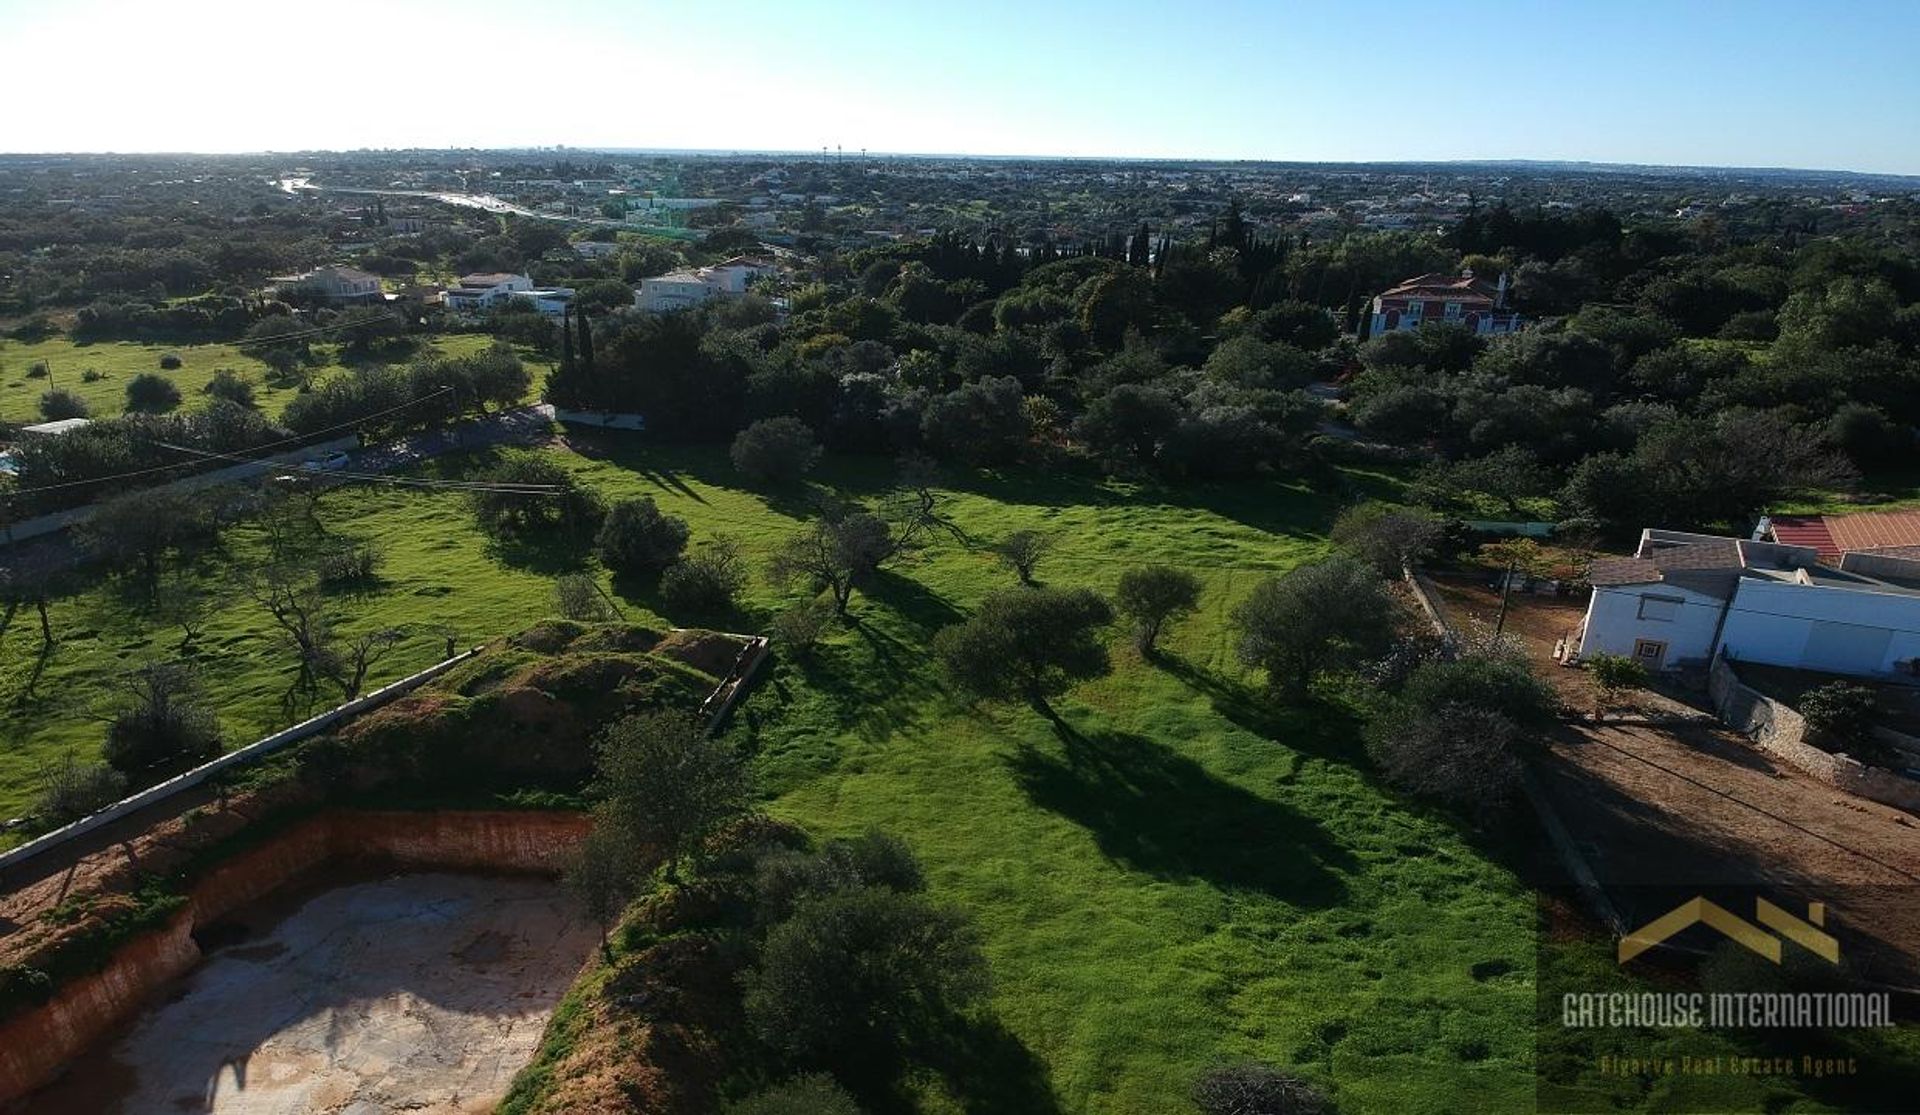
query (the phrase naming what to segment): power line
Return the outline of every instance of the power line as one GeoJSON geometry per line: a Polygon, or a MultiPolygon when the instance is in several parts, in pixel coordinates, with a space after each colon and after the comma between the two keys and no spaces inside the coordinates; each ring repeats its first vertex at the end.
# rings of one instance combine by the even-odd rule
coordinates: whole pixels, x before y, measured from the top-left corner
{"type": "MultiPolygon", "coordinates": [[[[272,441],[253,447],[253,452],[301,442],[319,435],[363,424],[367,422],[429,401],[455,389],[449,386],[442,386],[431,393],[395,406],[334,425],[272,441]]],[[[16,489],[8,498],[40,492],[80,486],[106,483],[111,481],[175,470],[180,465],[164,465],[88,479],[61,482],[16,489]]]]}
{"type": "MultiPolygon", "coordinates": [[[[389,476],[384,474],[351,472],[313,467],[303,463],[289,467],[294,471],[312,475],[416,487],[468,491],[484,491],[505,494],[552,494],[562,490],[557,486],[473,481],[435,480],[389,476]]],[[[202,450],[155,441],[160,447],[206,458],[248,464],[274,463],[253,458],[202,450]]]]}

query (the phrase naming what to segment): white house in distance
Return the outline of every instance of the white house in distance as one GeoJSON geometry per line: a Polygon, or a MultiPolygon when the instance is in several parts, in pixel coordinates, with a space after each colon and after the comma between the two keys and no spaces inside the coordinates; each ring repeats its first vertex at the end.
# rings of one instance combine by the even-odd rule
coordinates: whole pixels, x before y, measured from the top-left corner
{"type": "Polygon", "coordinates": [[[713,298],[744,296],[752,279],[777,273],[777,267],[773,262],[755,257],[738,256],[702,269],[677,271],[653,278],[643,279],[635,295],[635,309],[650,312],[672,312],[696,306],[713,298]]]}
{"type": "Polygon", "coordinates": [[[572,302],[576,292],[573,288],[548,288],[508,292],[508,298],[514,301],[527,303],[544,316],[557,318],[563,316],[567,308],[572,302]]]}
{"type": "Polygon", "coordinates": [[[449,310],[470,313],[483,312],[501,303],[515,292],[533,291],[535,285],[527,275],[513,273],[479,273],[461,276],[456,286],[445,291],[444,302],[449,310]]]}
{"type": "Polygon", "coordinates": [[[1864,552],[1841,555],[1838,565],[1822,565],[1816,548],[1755,540],[1646,529],[1634,556],[1597,559],[1589,576],[1593,592],[1578,641],[1578,655],[1616,654],[1633,657],[1653,669],[1705,663],[1722,651],[1733,660],[1858,676],[1920,673],[1920,559],[1864,552]]]}
{"type": "Polygon", "coordinates": [[[268,281],[277,292],[284,294],[300,293],[315,296],[333,304],[354,304],[382,300],[383,293],[379,277],[369,272],[347,266],[329,265],[298,274],[272,278],[268,281]]]}

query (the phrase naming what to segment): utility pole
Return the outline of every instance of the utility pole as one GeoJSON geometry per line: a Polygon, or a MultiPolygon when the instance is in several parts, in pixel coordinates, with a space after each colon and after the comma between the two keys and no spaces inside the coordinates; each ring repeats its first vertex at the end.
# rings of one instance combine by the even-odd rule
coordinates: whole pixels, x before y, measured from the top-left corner
{"type": "Polygon", "coordinates": [[[1501,603],[1497,618],[1494,635],[1498,636],[1502,633],[1510,599],[1512,578],[1517,564],[1517,559],[1510,559],[1506,567],[1502,584],[1501,603]]]}

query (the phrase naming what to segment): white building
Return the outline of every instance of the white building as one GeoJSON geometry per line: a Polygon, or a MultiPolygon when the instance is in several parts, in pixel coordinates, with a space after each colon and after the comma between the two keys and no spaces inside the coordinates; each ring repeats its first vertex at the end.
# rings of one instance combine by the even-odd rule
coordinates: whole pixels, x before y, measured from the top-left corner
{"type": "Polygon", "coordinates": [[[508,292],[507,297],[512,300],[529,303],[537,312],[550,317],[562,317],[575,296],[575,290],[571,288],[550,288],[508,292]]]}
{"type": "Polygon", "coordinates": [[[528,276],[514,273],[478,273],[460,277],[457,285],[445,291],[444,302],[448,309],[458,312],[476,313],[488,310],[498,305],[515,292],[532,291],[535,285],[528,276]]]}
{"type": "Polygon", "coordinates": [[[635,309],[650,312],[673,312],[696,306],[714,298],[739,297],[746,293],[752,280],[777,273],[777,267],[770,261],[754,257],[738,256],[706,268],[676,271],[658,277],[643,279],[635,297],[635,309]]]}
{"type": "Polygon", "coordinates": [[[351,304],[377,301],[384,297],[379,276],[352,267],[329,265],[298,274],[278,277],[268,280],[278,292],[284,294],[308,294],[336,304],[351,304]]]}
{"type": "Polygon", "coordinates": [[[1578,655],[1616,654],[1632,657],[1655,669],[1708,661],[1722,650],[1733,660],[1859,676],[1920,673],[1920,559],[1879,554],[1848,553],[1837,567],[1820,564],[1815,548],[1760,541],[1647,529],[1634,556],[1596,560],[1589,577],[1594,589],[1578,641],[1578,655]]]}

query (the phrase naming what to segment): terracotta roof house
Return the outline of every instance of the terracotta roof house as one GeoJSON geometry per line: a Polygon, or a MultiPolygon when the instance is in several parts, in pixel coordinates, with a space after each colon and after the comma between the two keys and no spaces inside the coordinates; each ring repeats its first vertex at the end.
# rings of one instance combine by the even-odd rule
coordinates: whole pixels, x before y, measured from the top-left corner
{"type": "Polygon", "coordinates": [[[1909,550],[1920,552],[1920,510],[1898,510],[1893,511],[1807,516],[1776,515],[1761,519],[1755,538],[1814,547],[1823,562],[1836,563],[1848,553],[1876,553],[1909,550]]]}
{"type": "Polygon", "coordinates": [[[1815,547],[1647,528],[1634,555],[1596,559],[1588,577],[1594,590],[1576,644],[1578,657],[1611,654],[1633,657],[1653,669],[1704,663],[1723,653],[1736,660],[1862,676],[1920,673],[1920,558],[1868,552],[1846,553],[1837,567],[1821,563],[1815,547]]]}
{"type": "Polygon", "coordinates": [[[1405,281],[1376,296],[1372,301],[1369,337],[1438,322],[1457,324],[1479,335],[1494,335],[1515,332],[1521,327],[1520,317],[1506,308],[1507,277],[1504,273],[1493,283],[1468,271],[1460,274],[1429,273],[1405,281]]]}

